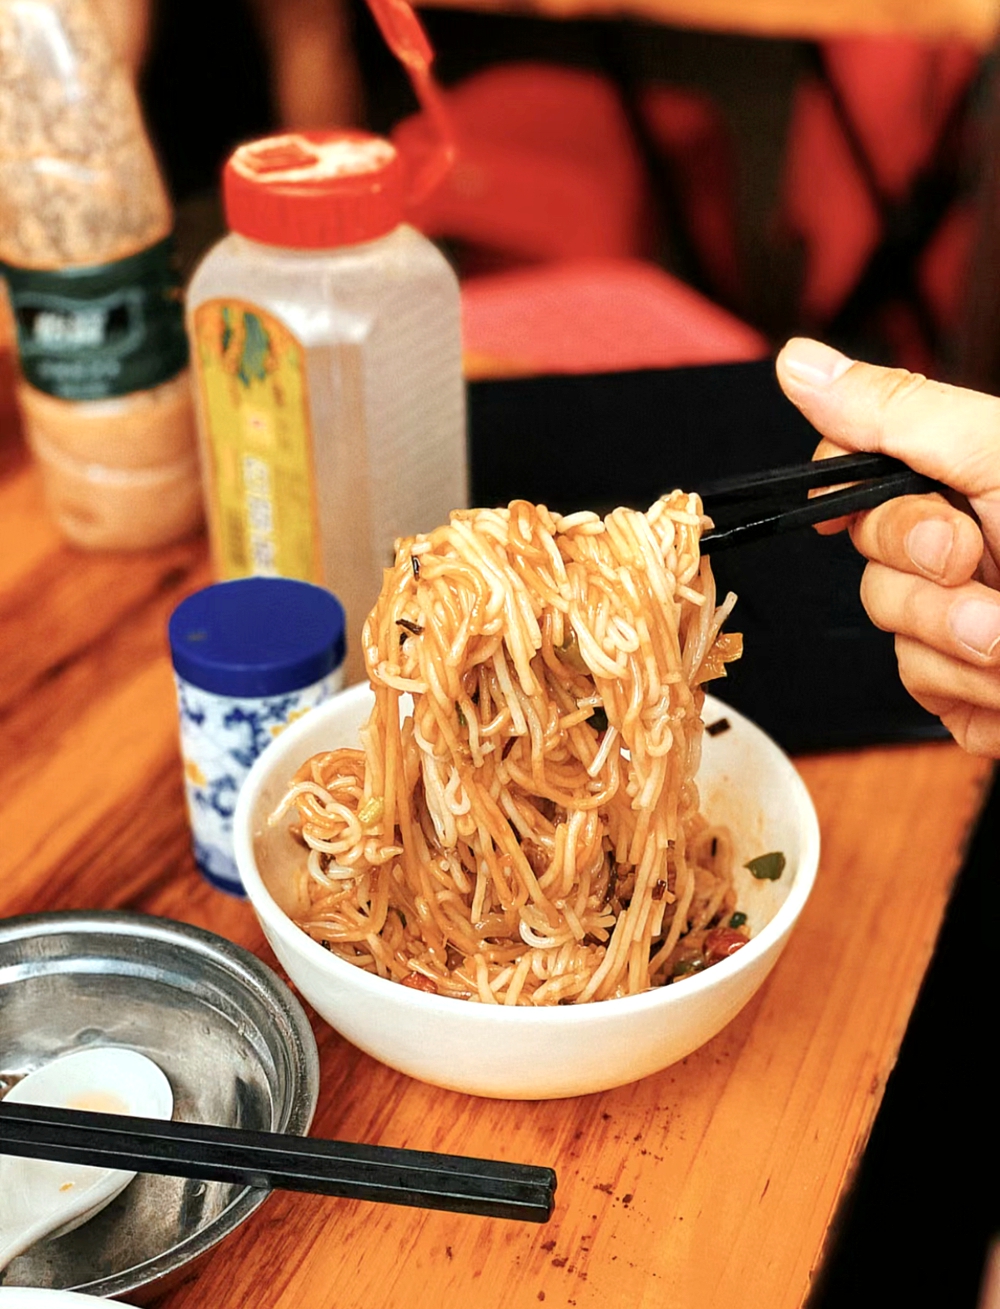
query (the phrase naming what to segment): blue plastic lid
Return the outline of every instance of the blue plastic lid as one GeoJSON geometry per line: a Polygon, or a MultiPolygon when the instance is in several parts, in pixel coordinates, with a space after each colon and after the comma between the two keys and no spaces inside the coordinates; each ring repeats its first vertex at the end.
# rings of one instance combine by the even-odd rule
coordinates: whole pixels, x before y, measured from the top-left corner
{"type": "Polygon", "coordinates": [[[343,607],[332,593],[316,585],[285,578],[251,577],[212,585],[185,598],[172,613],[168,629],[173,665],[178,675],[193,686],[218,694],[239,697],[259,697],[282,694],[311,685],[336,669],[343,660],[345,648],[345,617],[343,607]]]}

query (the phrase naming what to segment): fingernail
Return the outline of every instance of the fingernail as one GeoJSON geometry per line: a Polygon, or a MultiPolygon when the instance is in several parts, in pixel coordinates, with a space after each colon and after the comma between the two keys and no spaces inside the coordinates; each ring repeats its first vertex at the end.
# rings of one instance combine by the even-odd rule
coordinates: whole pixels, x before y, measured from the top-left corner
{"type": "Polygon", "coordinates": [[[906,538],[906,550],[912,562],[923,572],[933,577],[943,577],[954,542],[954,532],[951,524],[942,520],[929,519],[918,522],[911,529],[906,538]]]}
{"type": "Polygon", "coordinates": [[[852,366],[853,361],[834,349],[820,342],[806,338],[795,338],[786,345],[782,353],[783,366],[797,379],[808,385],[823,386],[834,382],[852,366]]]}
{"type": "Polygon", "coordinates": [[[950,612],[949,621],[953,634],[962,645],[981,656],[989,656],[995,653],[1000,645],[1000,605],[982,600],[966,600],[954,606],[950,612]]]}

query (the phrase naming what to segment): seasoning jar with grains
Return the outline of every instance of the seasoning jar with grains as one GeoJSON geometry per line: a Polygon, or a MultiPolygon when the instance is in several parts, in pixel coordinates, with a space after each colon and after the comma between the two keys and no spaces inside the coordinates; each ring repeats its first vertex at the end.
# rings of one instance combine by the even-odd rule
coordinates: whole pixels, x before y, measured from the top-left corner
{"type": "Polygon", "coordinates": [[[160,545],[194,531],[202,517],[197,447],[180,290],[171,247],[172,212],[129,75],[117,62],[102,23],[86,0],[0,0],[0,274],[5,278],[16,325],[20,368],[19,403],[27,438],[41,466],[49,507],[65,536],[82,547],[132,549],[160,545]]]}
{"type": "Polygon", "coordinates": [[[348,683],[364,676],[362,625],[379,592],[383,569],[392,564],[394,538],[430,530],[468,502],[458,280],[434,244],[403,221],[404,191],[402,161],[388,140],[360,132],[317,131],[282,135],[244,145],[229,159],[224,172],[224,204],[231,232],[207,254],[188,288],[188,324],[197,388],[210,533],[215,566],[224,578],[268,573],[313,580],[333,589],[345,605],[348,625],[348,683]]]}

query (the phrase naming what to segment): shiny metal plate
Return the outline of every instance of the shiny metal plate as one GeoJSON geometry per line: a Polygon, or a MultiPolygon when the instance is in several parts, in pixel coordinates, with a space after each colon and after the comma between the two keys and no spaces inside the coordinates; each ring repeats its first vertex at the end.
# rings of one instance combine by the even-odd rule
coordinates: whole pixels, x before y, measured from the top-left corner
{"type": "MultiPolygon", "coordinates": [[[[157,1061],[172,1083],[175,1119],[305,1135],[311,1122],[318,1093],[319,1067],[315,1039],[301,1006],[276,975],[247,951],[217,936],[170,920],[125,913],[77,911],[0,919],[0,1094],[44,1061],[89,1044],[129,1046],[157,1061]]],[[[69,1288],[92,1295],[146,1300],[163,1290],[259,1207],[270,1192],[230,1184],[141,1174],[109,1207],[75,1231],[33,1247],[0,1274],[0,1285],[69,1288]]]]}

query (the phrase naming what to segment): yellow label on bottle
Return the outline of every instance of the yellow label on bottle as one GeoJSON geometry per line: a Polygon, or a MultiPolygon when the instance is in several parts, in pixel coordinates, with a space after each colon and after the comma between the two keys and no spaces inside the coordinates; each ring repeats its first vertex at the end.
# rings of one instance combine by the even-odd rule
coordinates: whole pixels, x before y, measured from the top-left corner
{"type": "Polygon", "coordinates": [[[194,311],[195,350],[210,454],[210,519],[217,569],[224,578],[254,575],[276,575],[321,581],[310,422],[304,347],[281,322],[255,305],[226,299],[205,302],[194,311]]]}

